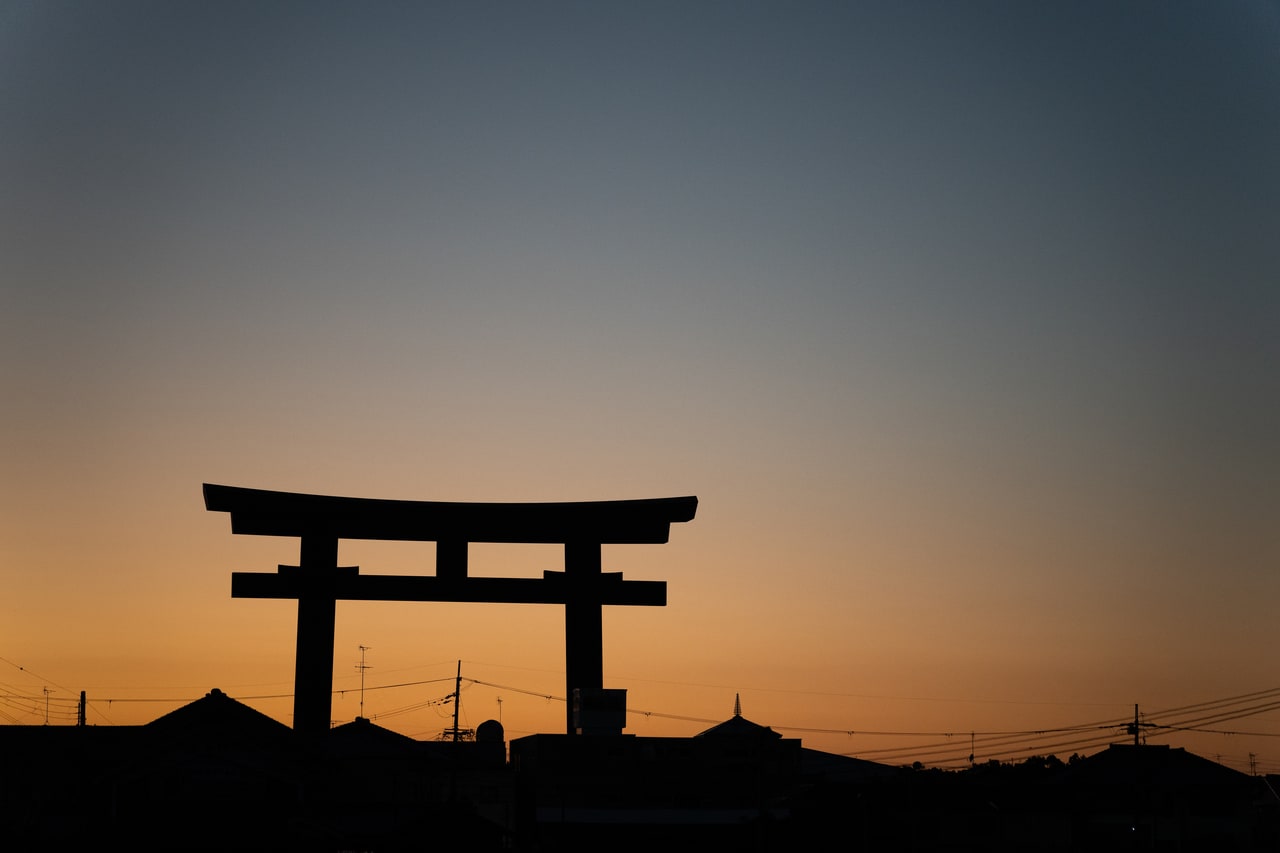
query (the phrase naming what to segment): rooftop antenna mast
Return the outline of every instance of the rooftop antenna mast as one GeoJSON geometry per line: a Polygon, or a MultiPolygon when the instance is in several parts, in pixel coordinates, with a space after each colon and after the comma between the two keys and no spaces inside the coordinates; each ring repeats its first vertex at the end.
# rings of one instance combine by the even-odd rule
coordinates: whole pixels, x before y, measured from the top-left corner
{"type": "Polygon", "coordinates": [[[360,663],[356,667],[360,673],[361,682],[360,701],[359,705],[360,707],[359,714],[360,718],[364,718],[363,706],[364,708],[365,672],[370,666],[365,664],[365,652],[371,648],[360,644],[359,648],[361,655],[360,663]]]}

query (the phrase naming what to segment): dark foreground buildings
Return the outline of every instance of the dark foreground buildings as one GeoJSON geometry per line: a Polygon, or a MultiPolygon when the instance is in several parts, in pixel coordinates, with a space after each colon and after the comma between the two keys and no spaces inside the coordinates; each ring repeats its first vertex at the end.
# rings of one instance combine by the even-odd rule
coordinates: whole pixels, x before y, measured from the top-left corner
{"type": "Polygon", "coordinates": [[[529,736],[505,743],[498,723],[481,725],[474,742],[415,742],[362,719],[332,729],[320,738],[307,738],[215,690],[203,698],[140,727],[0,727],[0,846],[7,850],[61,849],[402,851],[450,845],[468,850],[739,850],[961,851],[978,850],[1280,851],[1280,806],[1276,778],[1250,777],[1178,749],[1161,746],[1117,746],[1068,764],[1046,759],[953,772],[897,768],[811,750],[739,715],[692,738],[644,738],[614,733],[529,736]]]}

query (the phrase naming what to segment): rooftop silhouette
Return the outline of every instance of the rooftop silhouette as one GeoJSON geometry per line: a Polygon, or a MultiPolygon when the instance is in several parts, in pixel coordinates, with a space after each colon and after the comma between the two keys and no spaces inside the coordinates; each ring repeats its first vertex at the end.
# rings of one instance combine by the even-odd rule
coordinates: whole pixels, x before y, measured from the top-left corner
{"type": "Polygon", "coordinates": [[[963,771],[909,769],[811,750],[734,711],[731,717],[691,738],[653,738],[624,735],[535,734],[505,742],[501,724],[486,720],[473,741],[419,741],[360,718],[310,738],[216,690],[141,727],[0,726],[0,746],[12,771],[0,783],[0,818],[14,847],[125,846],[135,849],[346,850],[394,851],[417,848],[427,838],[465,837],[472,850],[582,850],[651,843],[672,850],[737,849],[759,851],[810,849],[836,842],[871,851],[1167,850],[1272,851],[1280,839],[1279,778],[1252,777],[1169,746],[1117,744],[1095,755],[1064,762],[1041,756],[1019,764],[988,762],[963,771]]]}

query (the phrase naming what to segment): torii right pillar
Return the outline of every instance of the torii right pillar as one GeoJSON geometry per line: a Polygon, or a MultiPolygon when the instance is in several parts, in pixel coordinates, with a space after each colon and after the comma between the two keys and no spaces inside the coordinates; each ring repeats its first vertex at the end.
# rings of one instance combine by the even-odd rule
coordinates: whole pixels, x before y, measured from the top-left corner
{"type": "Polygon", "coordinates": [[[571,542],[565,544],[565,572],[567,584],[565,611],[566,684],[569,692],[566,697],[567,719],[567,732],[575,732],[573,689],[599,689],[603,687],[603,653],[602,600],[599,590],[602,577],[601,544],[571,542]]]}

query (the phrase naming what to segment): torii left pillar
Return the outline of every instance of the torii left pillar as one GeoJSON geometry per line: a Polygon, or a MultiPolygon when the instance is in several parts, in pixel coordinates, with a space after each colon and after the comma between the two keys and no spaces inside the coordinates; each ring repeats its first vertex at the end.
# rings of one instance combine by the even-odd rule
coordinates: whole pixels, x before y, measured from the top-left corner
{"type": "Polygon", "coordinates": [[[329,713],[332,688],[332,666],[335,638],[337,584],[341,569],[337,566],[338,539],[331,536],[311,534],[301,537],[299,573],[300,587],[298,599],[297,641],[295,667],[295,729],[299,731],[325,731],[330,727],[329,713]]]}

